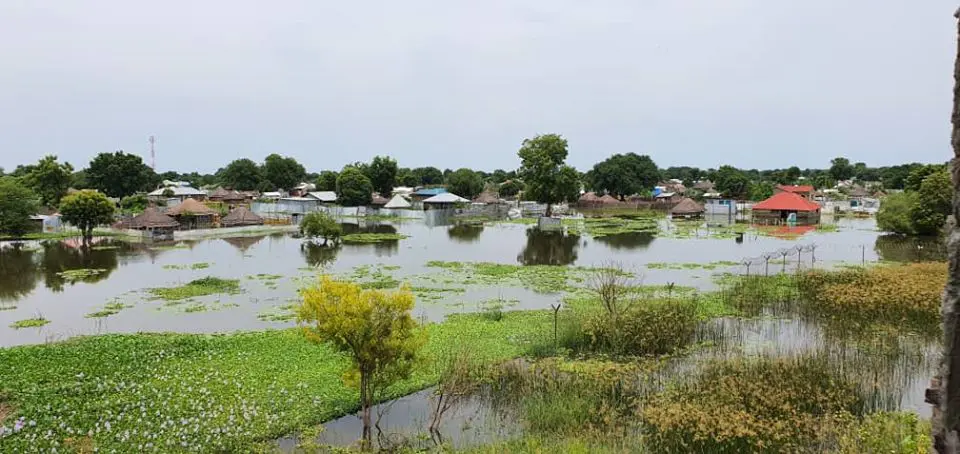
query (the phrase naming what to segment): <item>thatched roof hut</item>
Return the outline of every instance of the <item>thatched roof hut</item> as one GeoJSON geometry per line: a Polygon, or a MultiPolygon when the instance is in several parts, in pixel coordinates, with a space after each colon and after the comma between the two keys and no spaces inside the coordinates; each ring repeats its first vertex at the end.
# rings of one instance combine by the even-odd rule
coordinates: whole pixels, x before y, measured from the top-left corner
{"type": "Polygon", "coordinates": [[[180,216],[185,214],[189,214],[195,216],[212,216],[218,213],[217,212],[198,201],[192,198],[188,198],[179,204],[167,210],[167,216],[180,216]]]}
{"type": "Polygon", "coordinates": [[[225,227],[260,225],[264,224],[264,220],[258,215],[245,207],[238,207],[231,211],[221,220],[221,224],[225,227]]]}
{"type": "Polygon", "coordinates": [[[122,227],[132,229],[141,230],[164,229],[175,228],[179,226],[179,222],[169,216],[159,212],[155,207],[148,207],[140,214],[136,216],[129,221],[122,224],[122,227]]]}
{"type": "Polygon", "coordinates": [[[372,197],[371,205],[376,206],[382,206],[386,205],[389,201],[390,200],[386,198],[377,193],[375,193],[372,197]]]}
{"type": "Polygon", "coordinates": [[[690,198],[683,198],[671,211],[671,215],[684,216],[692,216],[701,215],[704,211],[704,207],[690,198]]]}
{"type": "Polygon", "coordinates": [[[600,199],[595,192],[587,192],[580,196],[578,203],[599,203],[600,199]]]}
{"type": "Polygon", "coordinates": [[[598,201],[603,204],[617,204],[621,202],[617,199],[608,194],[603,195],[605,196],[600,197],[598,201]]]}
{"type": "Polygon", "coordinates": [[[242,201],[246,199],[244,195],[234,190],[228,190],[221,187],[209,194],[208,198],[214,201],[218,201],[231,202],[242,201]]]}

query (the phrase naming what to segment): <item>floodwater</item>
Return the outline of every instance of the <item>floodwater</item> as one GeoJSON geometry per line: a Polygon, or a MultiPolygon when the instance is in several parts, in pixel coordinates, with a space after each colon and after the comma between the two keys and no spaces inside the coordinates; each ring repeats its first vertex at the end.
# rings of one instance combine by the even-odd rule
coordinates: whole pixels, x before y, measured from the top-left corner
{"type": "MultiPolygon", "coordinates": [[[[880,235],[873,219],[837,219],[835,232],[800,230],[781,237],[748,232],[742,239],[711,237],[707,228],[686,237],[640,233],[625,233],[596,238],[541,231],[532,226],[510,223],[480,225],[458,224],[449,218],[433,217],[395,223],[356,222],[344,224],[346,232],[397,233],[408,236],[403,240],[368,244],[344,244],[334,248],[313,246],[289,233],[151,244],[98,238],[92,248],[83,248],[74,240],[0,244],[0,346],[40,343],[78,335],[117,332],[214,332],[290,327],[291,320],[273,318],[297,299],[297,291],[321,271],[348,276],[389,271],[389,277],[419,285],[442,270],[426,266],[428,261],[491,262],[518,265],[557,265],[600,266],[615,262],[640,275],[644,284],[674,284],[707,290],[715,287],[716,273],[763,273],[883,261],[943,260],[944,248],[935,242],[880,235]],[[207,276],[240,280],[242,293],[199,297],[181,305],[153,299],[148,289],[180,285],[207,276]],[[16,321],[40,316],[51,322],[43,327],[16,329],[9,326],[16,321]],[[130,306],[108,317],[90,319],[89,315],[115,303],[130,306]],[[98,270],[90,275],[71,275],[70,270],[98,270]],[[680,266],[694,263],[713,266],[680,266]]],[[[929,415],[922,393],[935,369],[938,351],[934,341],[899,335],[875,338],[883,345],[847,345],[851,339],[839,339],[815,322],[772,313],[755,319],[715,319],[722,341],[720,351],[701,352],[679,361],[673,374],[681,376],[694,370],[695,362],[725,355],[785,354],[811,352],[846,358],[862,356],[863,379],[882,388],[874,403],[877,409],[903,409],[929,415]]],[[[471,446],[513,436],[522,424],[505,420],[477,399],[469,400],[446,416],[434,441],[426,431],[433,402],[429,389],[377,407],[384,412],[382,442],[388,445],[441,441],[457,446],[471,446]]],[[[465,285],[465,291],[444,293],[433,299],[417,299],[416,316],[436,321],[451,313],[481,310],[483,302],[493,299],[515,302],[508,309],[546,309],[564,296],[508,285],[465,285]]],[[[358,417],[351,415],[326,423],[319,442],[341,446],[353,444],[361,431],[358,417]]],[[[293,437],[279,440],[281,449],[293,449],[298,441],[293,437]]]]}
{"type": "MultiPolygon", "coordinates": [[[[79,247],[76,240],[0,244],[0,346],[39,343],[78,335],[114,332],[215,332],[293,326],[291,321],[269,321],[269,316],[296,299],[298,289],[323,267],[327,272],[349,274],[358,267],[389,267],[397,280],[439,272],[426,266],[427,261],[489,262],[526,265],[566,265],[597,266],[615,262],[639,274],[644,284],[674,284],[708,289],[714,287],[712,274],[726,272],[759,272],[763,267],[757,262],[763,254],[813,244],[816,252],[798,255],[803,267],[891,260],[916,260],[942,253],[934,246],[879,235],[872,219],[839,219],[837,232],[808,232],[796,239],[747,234],[741,242],[733,239],[660,237],[647,233],[629,233],[596,238],[541,231],[523,224],[455,225],[452,220],[434,219],[389,223],[345,224],[345,230],[408,235],[404,240],[370,244],[345,244],[335,248],[313,247],[287,233],[158,244],[132,243],[100,238],[89,251],[79,247]],[[189,304],[169,305],[153,300],[148,288],[177,286],[207,276],[241,280],[242,294],[197,297],[189,304]],[[646,266],[652,263],[701,263],[752,260],[751,268],[726,265],[711,269],[671,269],[646,266]],[[40,328],[15,329],[9,326],[16,321],[40,316],[51,322],[40,328]],[[131,306],[105,318],[86,318],[112,302],[131,306]],[[72,279],[61,273],[85,269],[103,270],[98,274],[72,279]],[[197,263],[208,264],[207,268],[191,269],[197,263]]],[[[558,294],[540,294],[524,288],[467,287],[466,293],[444,294],[440,301],[421,301],[416,308],[416,316],[436,321],[451,313],[478,310],[482,301],[499,298],[516,302],[510,309],[543,309],[563,296],[558,294]]],[[[786,264],[770,265],[773,269],[797,267],[798,253],[790,253],[786,264]]]]}

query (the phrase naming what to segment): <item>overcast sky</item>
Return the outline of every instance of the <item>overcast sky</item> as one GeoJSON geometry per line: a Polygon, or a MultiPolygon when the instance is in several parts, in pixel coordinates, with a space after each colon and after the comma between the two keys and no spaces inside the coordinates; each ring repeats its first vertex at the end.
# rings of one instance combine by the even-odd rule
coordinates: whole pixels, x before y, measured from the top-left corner
{"type": "Polygon", "coordinates": [[[489,0],[470,2],[443,0],[370,1],[138,0],[1,0],[0,9],[0,166],[9,169],[51,153],[82,167],[97,153],[119,149],[147,156],[147,136],[158,136],[157,169],[211,172],[240,156],[258,160],[273,152],[297,157],[310,171],[336,168],[383,153],[397,158],[401,166],[516,168],[520,141],[539,133],[559,132],[570,141],[570,162],[583,171],[612,153],[648,153],[660,165],[714,167],[726,163],[748,168],[824,167],[838,154],[876,166],[910,161],[941,162],[948,159],[953,61],[956,49],[955,0],[489,0]]]}

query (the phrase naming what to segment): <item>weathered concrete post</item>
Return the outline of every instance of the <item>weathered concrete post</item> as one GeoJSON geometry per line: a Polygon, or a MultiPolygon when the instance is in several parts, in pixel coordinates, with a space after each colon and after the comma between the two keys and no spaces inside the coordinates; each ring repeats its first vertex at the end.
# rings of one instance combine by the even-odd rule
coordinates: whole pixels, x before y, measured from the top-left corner
{"type": "MultiPolygon", "coordinates": [[[[939,377],[934,379],[933,385],[927,394],[927,400],[934,404],[932,427],[934,442],[934,451],[943,454],[956,454],[960,448],[958,433],[960,429],[960,330],[958,326],[960,311],[960,229],[955,221],[947,234],[947,248],[949,259],[949,273],[947,283],[943,293],[942,305],[944,348],[939,377]]],[[[955,59],[953,105],[951,120],[952,126],[951,144],[955,154],[950,167],[954,187],[953,206],[953,219],[960,219],[960,179],[957,162],[960,158],[960,9],[953,15],[958,21],[958,40],[957,55],[955,59]]]]}

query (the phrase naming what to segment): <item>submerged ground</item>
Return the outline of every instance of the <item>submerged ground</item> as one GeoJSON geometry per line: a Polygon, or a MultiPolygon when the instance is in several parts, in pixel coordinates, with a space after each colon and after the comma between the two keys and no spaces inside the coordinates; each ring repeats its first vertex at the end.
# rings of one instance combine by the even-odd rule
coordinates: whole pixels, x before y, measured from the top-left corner
{"type": "MultiPolygon", "coordinates": [[[[145,334],[95,336],[49,345],[0,349],[0,452],[46,451],[53,447],[169,451],[209,451],[290,448],[290,443],[272,440],[303,432],[295,442],[310,441],[310,427],[357,409],[356,391],[341,384],[346,359],[321,346],[308,343],[294,326],[290,310],[299,289],[322,270],[379,289],[409,282],[417,296],[416,316],[430,325],[426,359],[412,378],[389,391],[397,397],[436,383],[450,359],[468,354],[476,363],[495,364],[520,356],[532,358],[533,369],[559,367],[542,359],[560,357],[563,370],[611,370],[642,366],[642,375],[630,368],[628,376],[656,377],[657,387],[645,383],[632,399],[652,395],[689,370],[710,370],[710,362],[726,358],[816,356],[828,375],[855,363],[862,375],[871,375],[872,396],[853,378],[857,405],[834,409],[860,424],[877,411],[905,411],[925,418],[923,391],[935,365],[937,328],[919,316],[883,309],[855,330],[814,315],[832,312],[832,305],[799,304],[801,290],[817,295],[842,292],[830,301],[842,301],[865,280],[812,291],[795,281],[745,284],[730,276],[754,276],[885,263],[943,259],[936,244],[880,236],[872,219],[836,219],[821,229],[768,229],[618,218],[601,222],[578,222],[567,225],[567,233],[540,232],[523,223],[455,222],[356,223],[353,232],[402,235],[403,239],[318,248],[285,234],[152,245],[104,240],[85,253],[69,242],[40,242],[0,247],[0,319],[0,345],[41,344],[82,334],[154,332],[201,333],[254,331],[227,335],[145,334]],[[683,360],[617,359],[621,354],[574,348],[555,351],[549,305],[562,303],[564,320],[574,323],[577,308],[593,308],[588,290],[595,268],[616,263],[632,274],[631,285],[649,289],[648,298],[695,302],[696,341],[672,353],[683,360]]],[[[456,432],[442,442],[448,447],[517,451],[583,448],[584,453],[601,449],[593,438],[608,439],[602,432],[548,432],[529,426],[516,403],[511,413],[520,431],[464,438],[456,432]]],[[[620,451],[630,451],[632,437],[651,437],[638,428],[666,422],[662,414],[633,408],[604,411],[635,423],[622,427],[620,451]]],[[[683,397],[658,396],[662,411],[685,411],[683,397]]],[[[473,432],[492,431],[498,426],[471,420],[473,432]]],[[[923,269],[894,276],[937,275],[936,269],[923,269]]],[[[863,309],[875,301],[868,295],[850,304],[863,309]]],[[[885,420],[871,423],[908,427],[909,421],[885,420]]],[[[329,430],[352,430],[349,423],[338,423],[329,430]]],[[[917,280],[916,287],[934,287],[937,283],[917,280]]],[[[894,280],[879,276],[865,286],[894,280]]],[[[651,321],[670,315],[654,312],[651,321]]]]}

